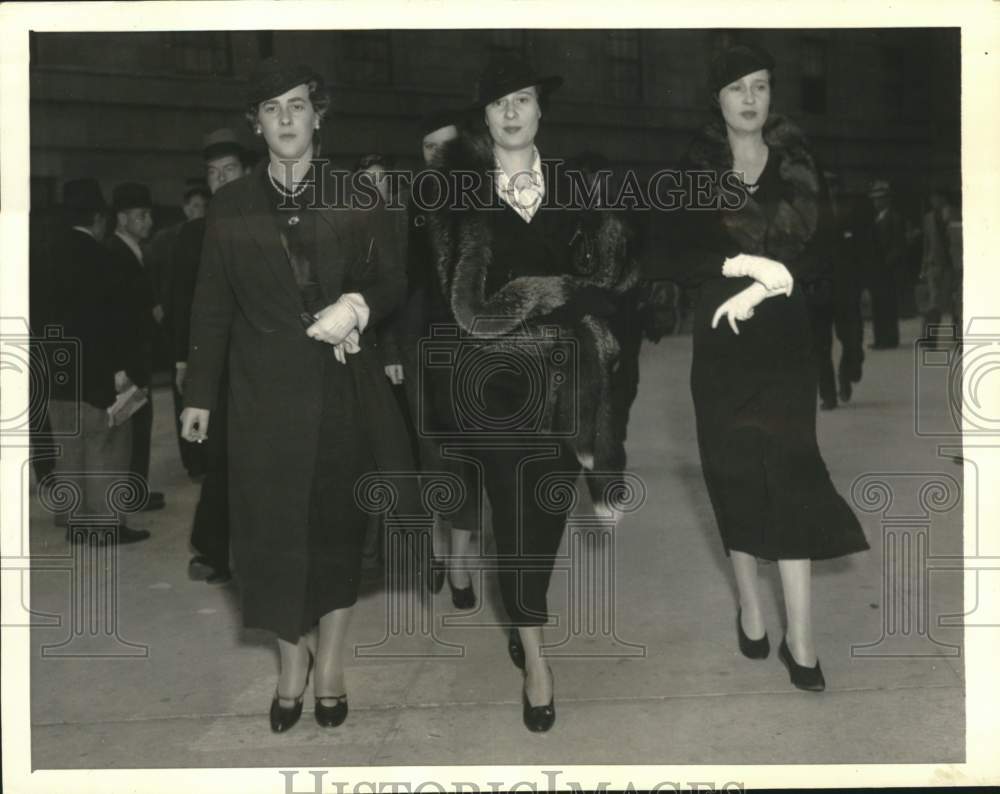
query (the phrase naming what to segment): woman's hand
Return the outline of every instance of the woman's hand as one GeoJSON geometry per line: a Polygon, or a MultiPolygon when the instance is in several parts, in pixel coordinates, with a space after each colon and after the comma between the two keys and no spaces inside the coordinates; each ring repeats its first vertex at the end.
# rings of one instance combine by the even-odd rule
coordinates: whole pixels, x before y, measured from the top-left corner
{"type": "Polygon", "coordinates": [[[210,414],[208,409],[185,407],[181,414],[181,435],[186,441],[198,443],[202,443],[207,437],[210,414]]]}
{"type": "Polygon", "coordinates": [[[356,330],[359,324],[359,319],[355,307],[342,297],[336,302],[328,306],[315,315],[317,321],[306,329],[306,333],[310,338],[330,344],[337,345],[343,342],[352,330],[356,330]]]}
{"type": "Polygon", "coordinates": [[[386,376],[395,387],[402,384],[404,380],[403,366],[397,363],[385,365],[384,370],[386,376]]]}
{"type": "Polygon", "coordinates": [[[786,267],[778,261],[759,256],[744,254],[740,254],[724,261],[722,272],[725,277],[736,277],[749,276],[763,285],[769,293],[775,294],[782,293],[790,296],[794,283],[794,279],[786,267]]]}
{"type": "Polygon", "coordinates": [[[346,356],[349,354],[357,354],[360,350],[360,336],[357,329],[353,329],[348,334],[343,341],[334,345],[334,350],[335,358],[342,364],[346,364],[346,356]]]}
{"type": "Polygon", "coordinates": [[[759,281],[730,298],[717,308],[710,327],[715,329],[721,317],[726,316],[734,334],[739,335],[739,331],[736,324],[736,320],[745,321],[753,316],[755,307],[770,295],[767,290],[759,281]]]}

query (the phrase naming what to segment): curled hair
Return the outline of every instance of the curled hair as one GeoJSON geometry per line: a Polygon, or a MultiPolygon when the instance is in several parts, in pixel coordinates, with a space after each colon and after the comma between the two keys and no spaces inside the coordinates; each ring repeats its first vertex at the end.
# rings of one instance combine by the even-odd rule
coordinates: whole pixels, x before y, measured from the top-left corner
{"type": "MultiPolygon", "coordinates": [[[[322,79],[314,79],[306,82],[309,100],[316,114],[322,121],[326,116],[329,111],[331,101],[329,93],[322,79]]],[[[258,122],[259,107],[262,102],[248,104],[245,110],[245,118],[251,131],[255,133],[258,122]]]]}

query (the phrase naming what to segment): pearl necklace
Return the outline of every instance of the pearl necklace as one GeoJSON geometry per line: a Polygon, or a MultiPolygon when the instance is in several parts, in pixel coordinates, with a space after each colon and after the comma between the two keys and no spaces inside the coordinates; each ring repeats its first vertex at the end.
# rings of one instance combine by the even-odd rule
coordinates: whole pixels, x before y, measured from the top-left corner
{"type": "Polygon", "coordinates": [[[301,181],[299,185],[291,191],[289,191],[279,182],[272,175],[269,164],[267,168],[267,173],[272,185],[281,193],[288,198],[295,198],[302,194],[309,185],[309,181],[305,180],[301,181]]]}

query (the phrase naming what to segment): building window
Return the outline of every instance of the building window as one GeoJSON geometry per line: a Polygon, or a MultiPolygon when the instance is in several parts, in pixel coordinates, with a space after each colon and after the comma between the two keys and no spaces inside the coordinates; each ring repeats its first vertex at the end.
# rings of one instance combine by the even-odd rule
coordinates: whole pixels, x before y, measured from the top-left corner
{"type": "Polygon", "coordinates": [[[801,104],[803,111],[808,113],[823,114],[827,112],[827,75],[828,71],[827,54],[827,43],[819,39],[807,38],[802,41],[801,52],[801,104]]]}
{"type": "Polygon", "coordinates": [[[388,31],[345,31],[343,35],[344,49],[341,63],[344,77],[349,84],[364,86],[388,85],[392,83],[392,59],[390,35],[388,31]]]}
{"type": "Polygon", "coordinates": [[[882,74],[882,94],[883,104],[890,119],[898,120],[903,115],[905,74],[903,51],[897,47],[886,46],[882,48],[881,56],[882,74]]]}
{"type": "Polygon", "coordinates": [[[526,58],[526,36],[524,30],[508,29],[496,29],[489,32],[489,50],[491,56],[511,56],[521,59],[526,58]]]}
{"type": "Polygon", "coordinates": [[[168,47],[172,55],[173,67],[178,71],[185,74],[214,75],[228,75],[232,73],[232,57],[230,37],[227,32],[216,31],[206,32],[200,31],[186,32],[173,32],[169,34],[168,47]]]}
{"type": "Polygon", "coordinates": [[[634,102],[642,99],[642,69],[639,32],[632,30],[609,30],[607,34],[607,48],[609,92],[612,99],[624,102],[634,102]]]}

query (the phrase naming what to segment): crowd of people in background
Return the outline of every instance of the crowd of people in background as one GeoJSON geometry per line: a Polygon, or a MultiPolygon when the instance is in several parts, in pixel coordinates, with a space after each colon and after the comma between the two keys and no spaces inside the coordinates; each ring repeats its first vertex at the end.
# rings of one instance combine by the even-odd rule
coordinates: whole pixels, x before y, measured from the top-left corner
{"type": "MultiPolygon", "coordinates": [[[[115,186],[108,204],[97,181],[90,174],[64,183],[62,215],[54,231],[32,235],[32,323],[37,332],[46,326],[58,326],[85,350],[75,377],[50,391],[47,418],[37,426],[36,443],[44,441],[46,432],[58,433],[69,427],[79,411],[81,432],[59,439],[64,449],[57,463],[43,456],[36,459],[36,472],[43,477],[54,467],[76,478],[86,514],[107,514],[100,483],[81,476],[86,472],[130,472],[142,485],[140,511],[158,511],[167,505],[169,496],[149,485],[154,384],[168,361],[179,457],[189,476],[200,484],[200,498],[191,520],[189,576],[213,584],[224,584],[232,580],[230,520],[233,514],[231,487],[261,473],[249,474],[252,457],[263,451],[242,437],[252,435],[254,423],[244,414],[228,417],[234,405],[214,396],[229,392],[229,377],[238,377],[244,394],[259,386],[255,364],[232,374],[225,362],[229,338],[220,331],[208,365],[205,338],[211,323],[204,297],[210,291],[230,313],[218,322],[242,329],[234,313],[253,305],[266,318],[269,295],[236,294],[220,284],[218,273],[199,274],[206,261],[212,261],[240,290],[246,286],[232,274],[234,250],[248,241],[233,239],[233,227],[225,225],[230,215],[247,209],[220,203],[219,192],[226,188],[226,198],[238,195],[226,185],[250,177],[261,182],[240,188],[241,201],[256,202],[268,229],[260,229],[259,249],[271,246],[275,257],[287,256],[295,276],[294,290],[308,308],[302,325],[312,337],[336,346],[338,360],[356,352],[359,339],[371,339],[378,356],[379,373],[393,388],[400,416],[404,419],[412,457],[426,467],[449,471],[468,484],[473,482],[469,463],[442,457],[439,444],[429,444],[416,409],[429,398],[419,392],[417,340],[426,337],[435,322],[455,322],[455,306],[441,302],[440,286],[433,283],[438,266],[461,269],[467,261],[450,250],[439,218],[431,217],[405,196],[393,196],[386,172],[393,169],[393,156],[384,152],[367,152],[357,159],[353,171],[364,176],[377,190],[384,208],[401,200],[406,209],[385,214],[391,221],[378,231],[379,257],[405,264],[408,287],[400,306],[383,318],[372,313],[373,336],[334,335],[324,323],[324,312],[360,318],[355,334],[364,333],[369,308],[365,301],[322,305],[315,293],[320,287],[309,253],[325,231],[311,216],[283,215],[280,198],[299,197],[296,180],[282,186],[269,169],[270,187],[254,166],[258,158],[231,128],[209,131],[202,144],[203,177],[189,183],[180,199],[183,220],[153,231],[153,200],[147,185],[131,182],[115,186]],[[246,477],[231,476],[233,442],[226,427],[245,427],[239,446],[254,453],[241,456],[237,464],[246,477]],[[199,421],[208,423],[207,403],[211,403],[211,433],[198,433],[191,417],[190,389],[194,388],[199,421]],[[194,386],[188,378],[189,361],[201,355],[194,386]],[[191,337],[192,326],[202,334],[202,349],[197,351],[191,337]],[[217,206],[215,229],[209,228],[205,213],[217,206]],[[200,310],[195,299],[198,288],[204,292],[200,310]],[[206,385],[205,370],[219,381],[206,385]],[[271,234],[272,215],[281,233],[271,234]]],[[[676,226],[659,224],[650,213],[631,212],[621,222],[622,246],[634,268],[653,273],[659,260],[673,260],[665,270],[671,279],[635,278],[615,294],[582,293],[570,304],[571,314],[560,313],[566,323],[576,323],[584,316],[597,317],[614,339],[616,363],[608,389],[611,436],[625,443],[630,408],[639,387],[639,356],[642,339],[657,341],[665,335],[695,329],[695,401],[699,416],[702,457],[714,505],[723,512],[726,501],[745,497],[739,487],[724,486],[727,479],[747,483],[744,473],[716,465],[731,440],[713,437],[733,413],[719,408],[718,378],[727,379],[736,371],[744,385],[753,381],[753,369],[769,358],[790,332],[804,348],[781,347],[792,358],[784,376],[792,379],[779,390],[784,396],[803,387],[819,392],[801,405],[803,433],[790,442],[791,456],[772,463],[793,479],[803,477],[802,461],[817,472],[816,483],[801,485],[802,490],[812,487],[838,511],[842,502],[824,478],[825,470],[807,430],[817,405],[827,411],[851,400],[863,376],[865,316],[871,317],[874,352],[900,346],[900,319],[922,313],[925,327],[921,335],[941,345],[948,342],[941,325],[948,316],[960,336],[962,270],[961,215],[957,200],[937,188],[929,195],[925,213],[918,219],[905,217],[896,205],[891,184],[885,178],[874,178],[866,195],[848,195],[836,173],[818,170],[808,190],[792,181],[790,191],[802,189],[820,216],[787,259],[810,275],[795,285],[802,314],[778,314],[778,301],[764,301],[787,286],[773,273],[748,260],[730,272],[703,274],[700,269],[731,248],[733,242],[722,240],[714,228],[695,241],[693,223],[684,233],[686,250],[704,258],[687,260],[674,250],[676,226]],[[747,322],[759,305],[755,333],[762,333],[758,358],[744,358],[738,365],[698,318],[712,300],[709,310],[726,313],[735,333],[737,320],[747,322]],[[741,277],[766,285],[768,293],[746,297],[732,290],[741,277]],[[834,339],[840,344],[840,361],[833,361],[834,339]],[[811,360],[816,379],[807,373],[806,359],[811,360]],[[771,343],[760,329],[773,329],[771,343]],[[716,246],[705,259],[705,245],[716,246]]],[[[499,164],[506,166],[505,156],[524,173],[537,173],[537,183],[506,187],[512,198],[504,199],[517,212],[498,217],[489,255],[512,263],[506,280],[513,280],[517,268],[544,267],[530,257],[543,256],[551,239],[572,246],[574,229],[560,227],[543,208],[537,222],[532,208],[519,203],[525,190],[538,189],[543,168],[532,141],[518,149],[504,142],[522,131],[517,114],[527,111],[505,109],[495,103],[526,100],[524,106],[544,105],[548,89],[559,86],[554,78],[541,78],[522,64],[506,63],[485,73],[476,109],[480,126],[484,113],[499,164]]],[[[769,95],[768,75],[775,65],[757,50],[750,49],[734,53],[719,69],[715,100],[729,126],[729,148],[706,138],[703,166],[716,156],[742,162],[744,174],[756,172],[762,182],[744,179],[746,193],[779,196],[782,188],[774,166],[767,170],[767,146],[776,152],[793,151],[771,126],[764,136],[760,131],[768,110],[745,130],[727,116],[727,103],[732,103],[732,119],[751,118],[760,96],[769,95]]],[[[525,721],[532,730],[547,730],[555,718],[551,708],[552,676],[539,666],[541,635],[535,629],[545,611],[545,576],[532,593],[538,605],[537,615],[525,613],[521,602],[504,588],[505,607],[521,631],[512,630],[508,639],[510,656],[526,673],[525,721]]],[[[455,608],[472,609],[477,602],[473,578],[462,562],[469,558],[470,537],[481,528],[481,514],[471,500],[439,516],[430,588],[437,593],[447,580],[455,608]]],[[[746,610],[755,603],[756,568],[750,565],[756,546],[743,544],[742,528],[720,523],[728,550],[732,549],[744,613],[738,626],[741,646],[747,656],[767,655],[759,636],[763,629],[759,610],[746,610]]],[[[277,70],[259,82],[260,96],[254,96],[252,122],[267,140],[273,161],[284,140],[268,114],[270,104],[307,85],[311,92],[288,99],[291,115],[309,112],[314,77],[295,78],[295,72],[277,70]],[[274,83],[275,75],[285,76],[289,85],[274,83]]],[[[322,416],[315,417],[319,429],[337,442],[365,448],[364,438],[343,436],[344,416],[354,428],[371,405],[350,403],[340,371],[332,364],[321,372],[322,416]]],[[[420,153],[426,168],[438,167],[443,149],[454,156],[456,146],[447,145],[468,132],[468,111],[438,109],[425,116],[413,136],[413,150],[420,153]]],[[[297,623],[300,615],[273,617],[279,634],[283,669],[310,675],[302,660],[316,655],[316,638],[297,623]]],[[[519,523],[499,495],[508,484],[507,460],[497,453],[483,454],[481,461],[494,511],[502,519],[493,526],[499,542],[506,542],[501,534],[519,523]]],[[[795,557],[804,559],[838,555],[866,547],[857,522],[848,512],[843,515],[843,537],[826,540],[826,546],[796,546],[795,557]]],[[[782,643],[782,657],[800,688],[823,688],[818,668],[794,660],[816,658],[808,638],[790,650],[782,643]]],[[[603,208],[598,176],[615,169],[604,155],[587,150],[568,161],[595,191],[597,209],[603,208]]],[[[338,673],[324,672],[330,692],[317,705],[317,720],[322,712],[328,724],[339,724],[347,715],[341,668],[338,673]]],[[[324,621],[352,603],[350,594],[333,594],[325,601],[311,591],[302,597],[318,599],[331,609],[319,621],[320,642],[341,642],[344,629],[334,616],[326,629],[324,621]]],[[[808,602],[808,576],[788,564],[781,569],[790,593],[790,609],[808,602]]],[[[280,731],[292,725],[296,698],[276,695],[271,726],[280,731]]],[[[130,543],[148,539],[149,531],[132,527],[117,519],[106,538],[107,542],[130,543]]],[[[564,515],[545,518],[547,529],[536,536],[558,547],[564,515]]],[[[72,516],[62,512],[54,517],[72,543],[86,540],[86,533],[76,531],[72,516]]],[[[378,523],[370,520],[363,552],[370,558],[378,556],[378,523]]],[[[455,233],[475,236],[477,217],[473,213],[453,222],[455,233]]],[[[328,515],[332,505],[300,500],[303,509],[328,515]]],[[[285,693],[303,688],[302,676],[281,679],[285,693]]],[[[313,108],[315,127],[308,130],[316,139],[326,108],[313,108]]],[[[277,412],[289,393],[275,386],[272,409],[277,412]]],[[[748,437],[744,463],[758,454],[757,441],[748,437]]],[[[354,554],[353,535],[331,552],[354,554]]],[[[306,169],[318,153],[311,148],[297,155],[306,169]]],[[[774,241],[761,238],[752,243],[765,252],[774,241]]],[[[577,450],[577,458],[586,470],[589,451],[577,450]]],[[[275,369],[292,367],[291,358],[273,362],[275,369]]],[[[769,422],[777,404],[760,407],[769,422]]],[[[784,554],[777,539],[767,554],[784,554]]],[[[344,467],[343,459],[325,460],[332,467],[344,467]]],[[[244,493],[239,497],[244,508],[254,500],[244,493]]],[[[303,475],[320,477],[320,464],[303,475]]],[[[577,463],[556,458],[550,467],[577,463]]],[[[294,365],[309,368],[307,355],[294,365]]],[[[330,482],[322,487],[336,490],[341,484],[330,482]]],[[[250,356],[242,347],[233,355],[250,356]]],[[[781,419],[789,424],[791,414],[784,412],[781,419]]],[[[244,558],[244,568],[258,564],[244,558]]],[[[541,510],[533,519],[542,526],[541,510]]],[[[498,290],[505,284],[499,281],[491,287],[498,290]]],[[[232,344],[247,346],[246,338],[232,344]]],[[[269,607],[254,605],[265,614],[269,607]]],[[[687,162],[689,169],[701,161],[687,162]]],[[[286,113],[282,105],[274,113],[286,113]]],[[[537,118],[526,116],[537,126],[537,118]]]]}

